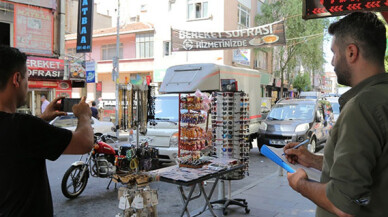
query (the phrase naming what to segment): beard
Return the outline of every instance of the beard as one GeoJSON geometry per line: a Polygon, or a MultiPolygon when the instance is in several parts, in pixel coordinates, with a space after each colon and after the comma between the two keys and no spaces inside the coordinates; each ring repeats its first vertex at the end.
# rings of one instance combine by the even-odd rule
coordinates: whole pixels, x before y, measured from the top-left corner
{"type": "Polygon", "coordinates": [[[334,68],[334,70],[337,76],[337,82],[342,85],[350,86],[350,81],[351,75],[350,71],[349,66],[346,61],[346,60],[342,54],[341,57],[338,63],[334,68]]]}
{"type": "Polygon", "coordinates": [[[18,96],[17,104],[17,108],[18,108],[27,104],[27,97],[25,96],[20,96],[19,98],[18,96]]]}

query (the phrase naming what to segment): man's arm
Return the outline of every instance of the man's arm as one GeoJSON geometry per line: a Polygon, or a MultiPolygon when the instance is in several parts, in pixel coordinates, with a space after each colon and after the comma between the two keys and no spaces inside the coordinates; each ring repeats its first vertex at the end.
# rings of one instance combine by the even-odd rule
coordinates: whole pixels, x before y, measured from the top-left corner
{"type": "Polygon", "coordinates": [[[50,103],[47,106],[43,113],[43,114],[40,115],[40,118],[48,122],[52,120],[56,117],[59,116],[63,116],[67,114],[66,112],[60,111],[59,112],[60,106],[61,105],[57,102],[62,99],[66,97],[57,97],[50,103]]]}
{"type": "Polygon", "coordinates": [[[74,115],[78,118],[78,124],[76,129],[73,133],[72,138],[69,144],[63,153],[64,154],[83,154],[87,153],[91,151],[94,144],[93,130],[91,126],[91,111],[89,107],[85,102],[86,98],[82,97],[79,104],[73,106],[73,111],[74,115]]]}
{"type": "Polygon", "coordinates": [[[303,169],[299,169],[294,173],[288,173],[287,177],[290,185],[293,189],[312,201],[318,206],[338,216],[343,217],[352,217],[353,215],[348,214],[344,212],[339,209],[327,198],[326,193],[326,183],[313,182],[307,179],[307,175],[303,169]]]}

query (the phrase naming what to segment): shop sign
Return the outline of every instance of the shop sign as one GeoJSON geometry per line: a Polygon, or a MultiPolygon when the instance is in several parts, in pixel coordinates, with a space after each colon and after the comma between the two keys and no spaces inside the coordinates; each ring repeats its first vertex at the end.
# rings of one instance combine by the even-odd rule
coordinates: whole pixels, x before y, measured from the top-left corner
{"type": "Polygon", "coordinates": [[[93,16],[92,18],[93,12],[93,0],[79,0],[78,11],[78,16],[77,37],[77,41],[76,52],[79,53],[84,53],[91,52],[92,48],[92,22],[93,16]]]}
{"type": "Polygon", "coordinates": [[[250,66],[250,58],[251,54],[250,49],[237,49],[233,51],[233,61],[238,64],[246,66],[250,66]]]}
{"type": "Polygon", "coordinates": [[[57,81],[58,85],[56,89],[56,97],[63,96],[69,98],[73,97],[72,96],[72,90],[71,81],[57,81]]]}
{"type": "Polygon", "coordinates": [[[333,1],[335,0],[303,0],[303,7],[302,16],[304,19],[308,19],[328,17],[339,16],[347,14],[358,11],[388,11],[388,1],[374,0],[361,0],[353,1],[339,0],[333,1]]]}
{"type": "Polygon", "coordinates": [[[56,88],[58,87],[58,83],[55,81],[28,81],[28,87],[31,88],[56,88]]]}
{"type": "Polygon", "coordinates": [[[8,0],[6,1],[30,5],[41,7],[53,9],[55,10],[57,7],[57,5],[56,0],[8,0]]]}
{"type": "Polygon", "coordinates": [[[14,32],[14,46],[26,53],[30,54],[48,56],[53,56],[53,15],[51,11],[52,10],[40,8],[32,6],[28,6],[19,4],[14,4],[14,23],[15,27],[14,32]]]}
{"type": "Polygon", "coordinates": [[[96,79],[95,68],[95,62],[93,61],[89,61],[87,62],[86,63],[86,79],[87,83],[95,83],[96,79]]]}
{"type": "Polygon", "coordinates": [[[58,59],[47,58],[35,57],[28,56],[27,61],[27,70],[29,74],[29,79],[33,79],[34,80],[38,79],[49,80],[63,80],[64,74],[64,60],[58,59]]]}
{"type": "Polygon", "coordinates": [[[86,71],[82,63],[76,62],[72,62],[74,63],[70,63],[69,70],[69,76],[70,80],[85,80],[86,78],[86,71]]]}
{"type": "Polygon", "coordinates": [[[188,51],[211,50],[233,49],[240,48],[254,48],[264,46],[269,47],[267,46],[285,45],[286,43],[284,25],[284,20],[264,25],[246,29],[220,32],[197,32],[182,30],[172,29],[172,51],[188,51]]]}

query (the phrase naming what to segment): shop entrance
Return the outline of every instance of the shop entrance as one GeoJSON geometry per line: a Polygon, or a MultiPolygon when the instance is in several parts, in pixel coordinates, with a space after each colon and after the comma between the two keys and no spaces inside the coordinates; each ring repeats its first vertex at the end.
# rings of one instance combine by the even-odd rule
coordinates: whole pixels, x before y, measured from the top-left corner
{"type": "Polygon", "coordinates": [[[31,89],[28,94],[27,99],[27,104],[28,108],[30,108],[32,115],[38,116],[41,115],[41,104],[42,106],[41,97],[42,95],[46,95],[48,101],[50,101],[54,99],[55,94],[54,89],[31,89]]]}
{"type": "Polygon", "coordinates": [[[8,46],[12,45],[10,43],[10,25],[11,24],[7,23],[0,22],[0,45],[4,45],[8,46]]]}

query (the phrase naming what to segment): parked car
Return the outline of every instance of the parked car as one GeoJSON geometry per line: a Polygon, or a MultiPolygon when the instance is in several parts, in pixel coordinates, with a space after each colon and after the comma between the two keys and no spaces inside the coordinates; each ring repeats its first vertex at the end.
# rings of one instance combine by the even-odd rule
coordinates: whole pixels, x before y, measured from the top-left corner
{"type": "MultiPolygon", "coordinates": [[[[58,116],[49,123],[55,126],[67,129],[72,131],[76,131],[75,130],[77,126],[78,122],[77,116],[76,118],[73,113],[68,112],[66,116],[58,116]]],[[[115,132],[111,129],[114,129],[114,125],[112,122],[100,121],[93,117],[91,117],[92,127],[94,131],[94,134],[100,135],[105,134],[112,136],[115,136],[115,132]]]]}
{"type": "Polygon", "coordinates": [[[329,102],[323,100],[309,99],[283,99],[278,101],[267,116],[265,120],[262,121],[259,132],[258,143],[259,150],[264,144],[275,147],[282,147],[290,142],[300,142],[309,139],[309,145],[307,146],[309,150],[314,153],[317,149],[317,147],[325,142],[328,136],[329,131],[332,126],[332,119],[327,116],[325,104],[329,102]]]}
{"type": "Polygon", "coordinates": [[[339,104],[339,97],[326,97],[326,100],[330,102],[333,115],[333,121],[336,122],[340,113],[339,104]]]}
{"type": "Polygon", "coordinates": [[[147,132],[146,137],[152,138],[149,145],[158,149],[159,151],[159,160],[161,163],[166,162],[174,162],[178,154],[178,131],[179,109],[179,94],[167,94],[165,95],[160,95],[155,98],[155,120],[149,120],[147,127],[147,132]]]}

